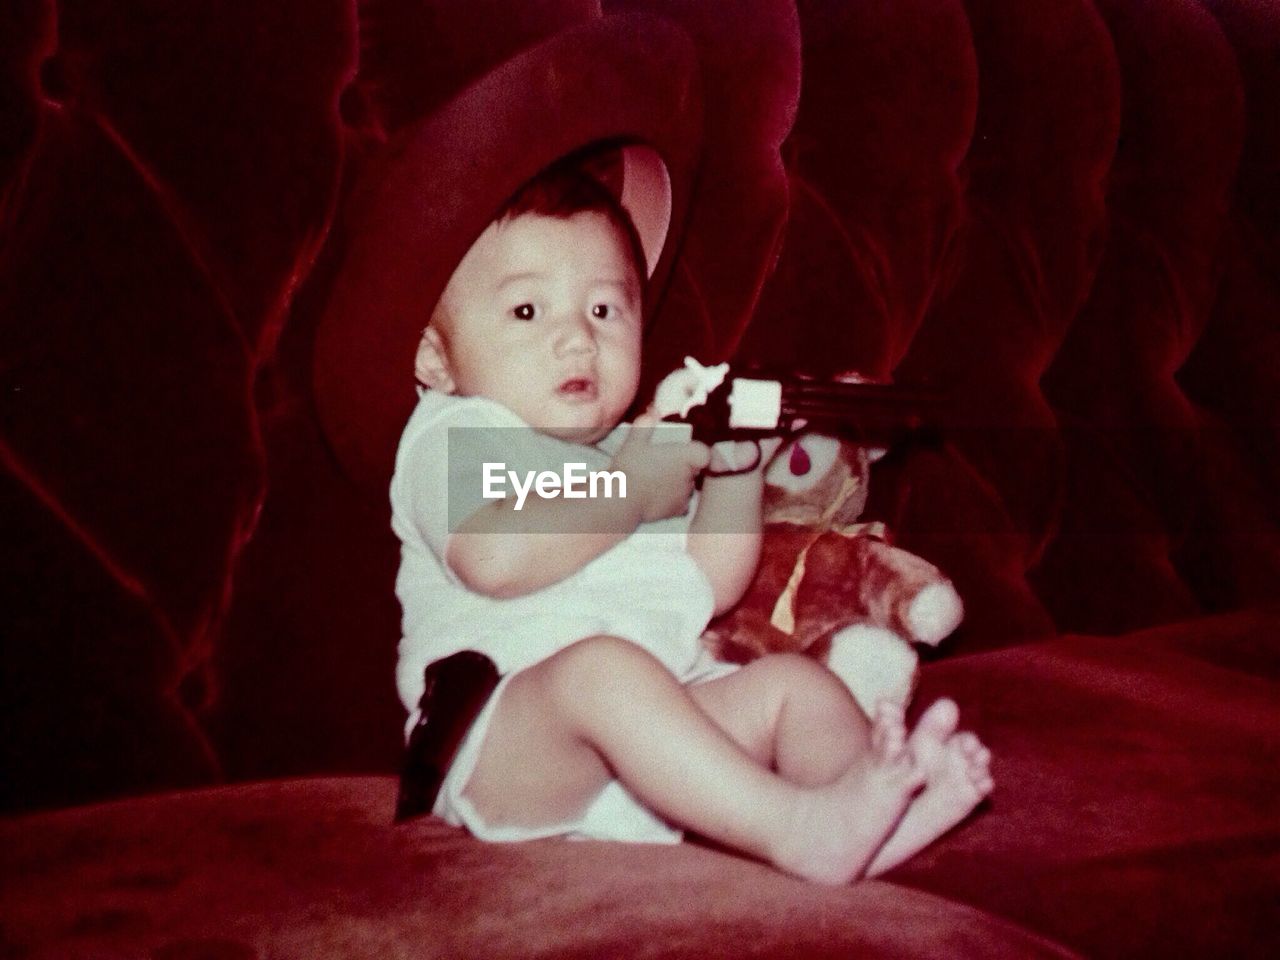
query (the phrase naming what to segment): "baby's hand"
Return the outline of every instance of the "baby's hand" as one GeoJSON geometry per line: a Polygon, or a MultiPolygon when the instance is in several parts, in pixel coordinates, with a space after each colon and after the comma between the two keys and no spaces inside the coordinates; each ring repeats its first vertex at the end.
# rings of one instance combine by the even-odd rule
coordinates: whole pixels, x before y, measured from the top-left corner
{"type": "Polygon", "coordinates": [[[623,444],[612,460],[611,469],[623,471],[627,475],[628,498],[639,504],[642,522],[652,522],[681,514],[687,508],[697,475],[708,465],[710,454],[706,445],[695,441],[679,443],[666,442],[654,443],[653,436],[656,419],[648,413],[636,418],[623,444]]]}
{"type": "Polygon", "coordinates": [[[754,441],[721,441],[711,446],[710,468],[713,473],[740,472],[752,472],[762,470],[777,452],[782,443],[782,437],[769,437],[754,441]]]}

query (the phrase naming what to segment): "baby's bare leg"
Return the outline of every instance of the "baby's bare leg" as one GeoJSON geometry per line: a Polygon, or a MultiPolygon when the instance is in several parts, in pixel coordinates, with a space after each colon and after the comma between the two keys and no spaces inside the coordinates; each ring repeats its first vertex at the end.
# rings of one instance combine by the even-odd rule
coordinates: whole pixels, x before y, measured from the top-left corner
{"type": "MultiPolygon", "coordinates": [[[[755,661],[731,675],[691,688],[691,694],[710,716],[756,759],[801,785],[819,785],[836,779],[870,750],[868,721],[842,682],[820,664],[806,657],[770,656],[755,661]]],[[[926,782],[868,867],[867,876],[875,876],[906,860],[962,821],[992,788],[989,766],[990,754],[972,733],[957,733],[958,709],[953,701],[942,698],[925,711],[906,744],[926,782]]],[[[900,709],[885,703],[879,721],[886,730],[906,730],[900,709]]]]}
{"type": "Polygon", "coordinates": [[[802,788],[771,772],[718,727],[660,662],[636,646],[614,638],[598,637],[574,645],[512,679],[497,707],[476,770],[464,791],[480,814],[493,824],[536,826],[559,822],[584,810],[611,775],[616,775],[640,800],[671,821],[800,875],[829,882],[845,882],[859,875],[899,819],[911,795],[921,784],[898,731],[878,731],[865,757],[834,782],[820,788],[802,788]]]}
{"type": "Polygon", "coordinates": [[[691,697],[753,758],[791,782],[804,786],[820,786],[834,782],[871,749],[870,736],[871,724],[843,682],[820,663],[807,656],[777,654],[755,660],[734,673],[690,688],[691,697]]]}

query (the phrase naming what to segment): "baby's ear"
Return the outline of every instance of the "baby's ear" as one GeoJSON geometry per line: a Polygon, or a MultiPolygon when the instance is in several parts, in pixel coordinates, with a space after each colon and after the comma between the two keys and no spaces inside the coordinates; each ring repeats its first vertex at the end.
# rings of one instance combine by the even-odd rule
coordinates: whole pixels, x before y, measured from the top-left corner
{"type": "Polygon", "coordinates": [[[442,340],[438,331],[429,325],[424,330],[418,346],[415,361],[415,377],[418,382],[429,388],[443,393],[452,394],[456,388],[449,369],[449,365],[442,340]]]}

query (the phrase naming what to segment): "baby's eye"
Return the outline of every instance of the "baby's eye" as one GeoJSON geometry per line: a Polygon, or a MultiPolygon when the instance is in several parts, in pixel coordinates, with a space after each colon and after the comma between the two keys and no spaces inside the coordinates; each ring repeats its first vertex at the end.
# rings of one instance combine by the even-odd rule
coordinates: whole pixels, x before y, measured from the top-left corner
{"type": "Polygon", "coordinates": [[[514,307],[511,312],[516,319],[527,321],[535,319],[536,313],[536,309],[533,304],[526,303],[514,307]]]}
{"type": "Polygon", "coordinates": [[[618,311],[608,303],[597,303],[591,309],[592,318],[602,320],[617,318],[618,311]]]}

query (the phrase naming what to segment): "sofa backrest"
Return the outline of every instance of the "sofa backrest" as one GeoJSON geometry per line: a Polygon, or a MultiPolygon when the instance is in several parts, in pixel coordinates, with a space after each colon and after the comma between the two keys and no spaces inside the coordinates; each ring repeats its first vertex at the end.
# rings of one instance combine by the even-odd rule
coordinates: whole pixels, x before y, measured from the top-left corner
{"type": "Polygon", "coordinates": [[[956,579],[970,614],[952,649],[977,649],[1063,630],[1109,633],[1274,597],[1280,580],[1276,490],[1280,340],[1275,177],[1275,150],[1275,62],[1249,50],[1276,33],[1275,14],[1211,11],[1189,0],[1152,7],[1134,0],[919,3],[801,5],[805,83],[796,127],[785,147],[792,198],[787,244],[743,347],[755,358],[785,358],[820,372],[850,367],[940,389],[948,397],[947,444],[940,450],[903,450],[876,468],[873,497],[902,543],[937,562],[956,579]]]}

